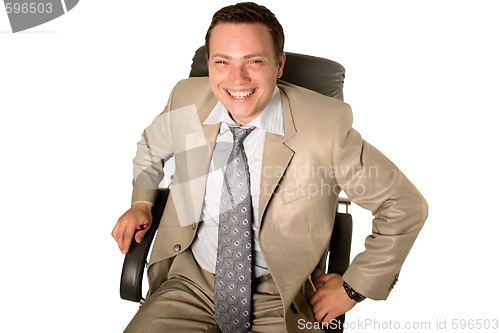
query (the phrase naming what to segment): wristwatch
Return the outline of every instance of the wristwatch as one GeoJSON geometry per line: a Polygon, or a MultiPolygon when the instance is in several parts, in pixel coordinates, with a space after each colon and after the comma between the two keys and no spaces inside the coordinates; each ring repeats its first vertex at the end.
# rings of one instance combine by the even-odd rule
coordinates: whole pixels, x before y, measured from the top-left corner
{"type": "Polygon", "coordinates": [[[357,292],[349,285],[345,282],[344,281],[343,286],[344,288],[349,297],[350,298],[359,303],[359,302],[363,301],[366,297],[357,292]]]}

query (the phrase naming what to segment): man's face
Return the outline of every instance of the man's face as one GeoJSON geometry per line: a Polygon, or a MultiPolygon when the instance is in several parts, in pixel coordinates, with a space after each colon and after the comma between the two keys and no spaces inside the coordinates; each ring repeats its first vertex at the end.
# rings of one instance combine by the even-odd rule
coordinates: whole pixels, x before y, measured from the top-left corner
{"type": "Polygon", "coordinates": [[[209,44],[209,57],[208,61],[210,82],[213,92],[229,111],[233,119],[240,125],[245,125],[259,115],[269,103],[275,88],[277,78],[281,77],[285,60],[284,52],[278,62],[276,59],[271,35],[266,26],[262,24],[230,23],[220,23],[215,26],[211,33],[209,44]]]}

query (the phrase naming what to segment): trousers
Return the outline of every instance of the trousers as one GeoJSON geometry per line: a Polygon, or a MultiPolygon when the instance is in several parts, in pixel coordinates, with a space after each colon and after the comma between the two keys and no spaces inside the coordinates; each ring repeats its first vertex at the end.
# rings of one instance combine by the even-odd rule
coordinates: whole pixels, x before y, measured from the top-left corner
{"type": "MultiPolygon", "coordinates": [[[[189,248],[175,257],[168,274],[168,279],[151,295],[145,301],[127,327],[124,332],[129,333],[190,332],[220,332],[214,318],[214,275],[200,267],[194,258],[189,248]]],[[[286,332],[283,305],[277,288],[271,276],[269,275],[254,280],[254,292],[252,297],[253,305],[253,316],[251,332],[286,332]]]]}

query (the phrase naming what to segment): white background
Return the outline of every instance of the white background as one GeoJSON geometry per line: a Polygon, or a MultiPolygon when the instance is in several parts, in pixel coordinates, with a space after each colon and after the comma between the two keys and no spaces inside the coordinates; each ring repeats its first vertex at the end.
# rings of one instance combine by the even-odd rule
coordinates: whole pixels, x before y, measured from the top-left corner
{"type": "MultiPolygon", "coordinates": [[[[0,193],[2,238],[0,242],[2,299],[1,332],[121,332],[137,310],[136,304],[119,299],[119,281],[123,257],[110,235],[117,218],[129,207],[133,155],[142,130],[162,111],[174,83],[188,76],[192,54],[203,42],[212,14],[230,1],[82,1],[69,13],[53,21],[22,33],[12,34],[5,11],[0,8],[0,110],[1,174],[0,193]]],[[[346,66],[345,101],[353,106],[355,128],[400,167],[426,198],[430,207],[430,216],[402,270],[399,282],[386,302],[365,301],[348,313],[348,322],[376,320],[382,325],[429,322],[432,328],[445,320],[450,332],[453,319],[500,319],[498,312],[499,199],[498,154],[499,133],[498,124],[500,76],[498,38],[500,27],[496,1],[262,1],[281,21],[286,35],[285,50],[329,58],[346,66]]],[[[351,208],[355,222],[353,255],[363,250],[363,239],[371,230],[371,213],[351,208]]],[[[372,326],[348,331],[375,331],[372,326]]]]}

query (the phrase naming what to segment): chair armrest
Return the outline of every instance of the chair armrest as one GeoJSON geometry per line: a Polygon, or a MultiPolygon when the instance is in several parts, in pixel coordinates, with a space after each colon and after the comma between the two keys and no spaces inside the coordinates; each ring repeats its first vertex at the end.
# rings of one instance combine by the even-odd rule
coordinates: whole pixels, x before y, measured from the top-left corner
{"type": "Polygon", "coordinates": [[[330,243],[330,256],[328,266],[328,273],[336,273],[342,276],[350,264],[350,254],[353,224],[351,215],[347,213],[347,208],[351,203],[349,199],[339,198],[339,204],[346,204],[346,213],[342,213],[337,210],[334,226],[330,243]]]}
{"type": "Polygon", "coordinates": [[[141,243],[137,243],[133,239],[127,254],[126,254],[124,261],[122,271],[120,287],[120,295],[122,299],[138,302],[142,300],[142,283],[144,272],[146,262],[150,247],[161,219],[169,193],[169,189],[163,189],[158,191],[158,195],[152,210],[153,219],[152,224],[146,233],[141,243]]]}

